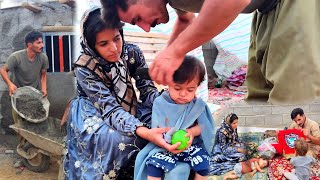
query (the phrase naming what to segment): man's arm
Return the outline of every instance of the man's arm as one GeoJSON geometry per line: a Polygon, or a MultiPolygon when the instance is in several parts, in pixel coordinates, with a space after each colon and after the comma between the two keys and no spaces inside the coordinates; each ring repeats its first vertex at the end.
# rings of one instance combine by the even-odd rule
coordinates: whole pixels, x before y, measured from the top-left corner
{"type": "Polygon", "coordinates": [[[203,44],[214,37],[225,29],[241,12],[252,0],[206,0],[203,5],[199,14],[185,30],[181,32],[177,38],[167,47],[159,53],[151,66],[150,71],[150,77],[154,80],[159,84],[172,84],[173,74],[174,72],[181,64],[185,55],[190,51],[203,44]]]}
{"type": "Polygon", "coordinates": [[[311,127],[310,132],[311,130],[311,135],[308,130],[304,129],[302,130],[304,135],[311,141],[311,143],[318,145],[320,145],[320,134],[319,125],[316,123],[311,127]]]}
{"type": "Polygon", "coordinates": [[[41,91],[43,95],[43,96],[47,96],[47,74],[46,69],[42,69],[41,74],[41,81],[40,79],[41,83],[41,91]]]}
{"type": "Polygon", "coordinates": [[[252,0],[205,0],[198,16],[188,28],[180,34],[178,38],[172,43],[172,47],[177,48],[178,51],[185,54],[206,42],[214,37],[227,28],[241,12],[252,0]]]}
{"type": "Polygon", "coordinates": [[[17,88],[9,78],[8,73],[9,70],[6,65],[2,65],[4,66],[0,69],[0,73],[3,79],[7,85],[9,90],[9,95],[11,96],[17,88]]]}
{"type": "Polygon", "coordinates": [[[195,17],[194,13],[186,12],[185,13],[181,12],[179,10],[177,11],[178,17],[173,28],[173,30],[167,43],[167,46],[169,46],[177,37],[180,33],[190,25],[195,18],[195,17]]]}
{"type": "Polygon", "coordinates": [[[315,137],[311,135],[308,135],[307,138],[310,139],[310,140],[313,144],[320,145],[320,137],[315,137]]]}

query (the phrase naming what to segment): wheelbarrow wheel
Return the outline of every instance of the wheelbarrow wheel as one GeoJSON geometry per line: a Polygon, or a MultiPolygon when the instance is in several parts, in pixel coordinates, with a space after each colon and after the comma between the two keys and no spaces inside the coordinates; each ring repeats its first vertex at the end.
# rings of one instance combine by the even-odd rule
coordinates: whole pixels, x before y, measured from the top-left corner
{"type": "MultiPolygon", "coordinates": [[[[44,154],[40,153],[38,153],[35,157],[31,159],[27,159],[23,158],[23,162],[26,167],[30,170],[36,172],[43,172],[47,170],[48,170],[50,161],[50,157],[44,154]]],[[[26,153],[31,154],[37,151],[38,149],[28,142],[27,141],[23,147],[23,149],[26,153]]]]}

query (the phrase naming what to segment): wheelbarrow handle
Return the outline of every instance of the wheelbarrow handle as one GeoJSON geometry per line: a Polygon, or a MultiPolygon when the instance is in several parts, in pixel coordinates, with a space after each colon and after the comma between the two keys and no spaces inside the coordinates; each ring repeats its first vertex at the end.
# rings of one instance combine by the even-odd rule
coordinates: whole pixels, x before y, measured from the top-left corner
{"type": "Polygon", "coordinates": [[[24,158],[29,160],[34,158],[35,157],[40,153],[39,150],[39,149],[35,152],[32,154],[30,154],[23,150],[23,147],[24,143],[19,143],[17,147],[17,153],[20,155],[24,158]]]}

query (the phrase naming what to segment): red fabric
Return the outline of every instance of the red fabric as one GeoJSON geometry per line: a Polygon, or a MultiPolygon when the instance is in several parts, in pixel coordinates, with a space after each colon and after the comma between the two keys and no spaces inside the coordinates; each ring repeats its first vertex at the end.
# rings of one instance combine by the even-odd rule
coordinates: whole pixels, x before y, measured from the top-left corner
{"type": "Polygon", "coordinates": [[[278,143],[279,144],[273,144],[271,145],[275,148],[276,152],[276,153],[281,154],[283,153],[283,149],[282,144],[278,143]]]}
{"type": "MultiPolygon", "coordinates": [[[[291,172],[293,168],[293,167],[290,163],[290,161],[282,156],[278,155],[279,156],[276,156],[269,162],[268,173],[270,179],[273,180],[282,180],[283,176],[283,171],[286,171],[291,172]]],[[[309,179],[316,180],[320,180],[320,163],[319,159],[317,159],[317,163],[311,166],[311,178],[309,179]]],[[[320,156],[320,153],[317,155],[320,156]]]]}
{"type": "Polygon", "coordinates": [[[291,172],[293,168],[294,167],[290,164],[289,160],[286,159],[282,156],[277,156],[273,158],[269,163],[268,173],[271,180],[281,180],[283,177],[283,171],[286,171],[291,172]]]}
{"type": "Polygon", "coordinates": [[[287,155],[294,154],[295,152],[294,147],[294,143],[296,139],[301,138],[305,138],[302,131],[297,129],[291,129],[287,130],[280,130],[278,133],[278,141],[281,145],[282,143],[283,150],[283,154],[287,155]]]}
{"type": "Polygon", "coordinates": [[[245,94],[240,93],[240,94],[234,92],[238,92],[227,88],[216,88],[212,89],[209,89],[209,97],[208,102],[212,102],[211,103],[220,105],[222,109],[226,107],[228,107],[233,104],[243,103],[244,101],[245,94]]]}
{"type": "Polygon", "coordinates": [[[298,129],[290,129],[288,130],[279,130],[278,135],[278,144],[272,144],[276,150],[276,151],[278,154],[289,155],[293,155],[295,154],[294,145],[295,140],[299,138],[304,138],[305,140],[305,137],[302,131],[298,129]]]}

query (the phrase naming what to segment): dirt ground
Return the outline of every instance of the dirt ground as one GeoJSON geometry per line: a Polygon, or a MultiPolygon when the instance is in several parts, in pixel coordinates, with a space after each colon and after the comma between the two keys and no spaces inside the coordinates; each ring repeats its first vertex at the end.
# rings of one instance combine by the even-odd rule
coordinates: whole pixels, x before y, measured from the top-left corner
{"type": "Polygon", "coordinates": [[[59,167],[58,163],[54,161],[51,161],[50,165],[49,170],[43,173],[39,173],[33,172],[24,167],[16,168],[12,167],[17,160],[21,159],[15,150],[17,146],[18,142],[18,140],[17,136],[13,135],[6,135],[0,134],[0,180],[9,180],[7,179],[14,180],[56,180],[58,179],[58,175],[59,167]]]}

